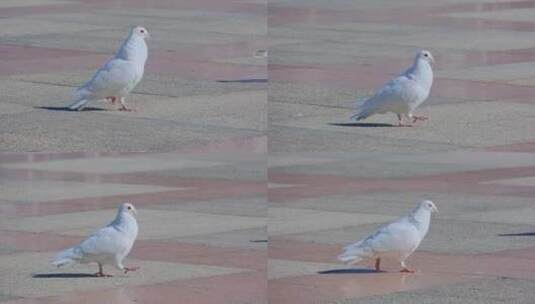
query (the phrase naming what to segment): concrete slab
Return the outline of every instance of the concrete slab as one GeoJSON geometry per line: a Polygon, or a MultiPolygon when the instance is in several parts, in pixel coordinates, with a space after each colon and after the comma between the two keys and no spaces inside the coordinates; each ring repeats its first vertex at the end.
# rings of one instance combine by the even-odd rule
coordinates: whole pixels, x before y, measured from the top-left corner
{"type": "Polygon", "coordinates": [[[258,217],[262,218],[267,216],[267,197],[251,197],[242,199],[237,198],[227,199],[216,199],[208,201],[199,201],[185,202],[178,204],[171,202],[169,204],[151,205],[149,209],[160,210],[177,210],[184,211],[205,213],[219,215],[232,215],[252,217],[258,217]]]}
{"type": "Polygon", "coordinates": [[[149,155],[151,156],[140,155],[126,158],[122,157],[105,157],[90,159],[79,159],[61,160],[37,163],[30,163],[8,164],[3,167],[10,168],[51,171],[62,172],[78,172],[98,174],[130,173],[144,171],[177,170],[188,168],[195,168],[210,167],[220,165],[218,162],[202,161],[198,161],[189,159],[178,159],[174,156],[169,154],[163,154],[159,155],[149,155]]]}
{"type": "Polygon", "coordinates": [[[39,202],[60,200],[73,199],[87,197],[93,197],[112,196],[122,194],[130,194],[153,193],[169,191],[182,190],[187,191],[187,188],[138,185],[130,185],[115,183],[110,183],[106,184],[87,182],[51,181],[19,182],[21,181],[5,182],[5,181],[0,184],[0,190],[3,194],[3,198],[15,201],[24,202],[39,202]]]}
{"type": "Polygon", "coordinates": [[[0,267],[5,275],[0,278],[0,285],[4,291],[13,296],[36,297],[60,295],[76,291],[100,290],[135,285],[155,284],[172,280],[196,278],[224,274],[237,273],[244,270],[223,267],[144,261],[128,259],[127,263],[137,264],[141,267],[138,271],[125,275],[119,273],[109,266],[108,272],[117,275],[112,278],[103,278],[87,277],[98,271],[96,265],[79,265],[66,269],[57,269],[47,263],[53,256],[49,253],[27,253],[19,255],[8,255],[0,256],[0,267]]]}
{"type": "MultiPolygon", "coordinates": [[[[531,119],[530,113],[533,109],[530,105],[514,104],[506,104],[499,102],[473,102],[460,105],[448,104],[424,107],[418,112],[430,117],[430,121],[411,128],[402,128],[380,127],[386,124],[393,124],[396,116],[390,115],[379,115],[366,120],[362,128],[357,124],[353,124],[348,120],[351,110],[319,106],[300,106],[301,115],[290,120],[272,122],[272,126],[328,132],[332,134],[344,133],[359,137],[359,139],[347,144],[365,151],[381,149],[387,151],[398,151],[397,146],[389,141],[413,141],[415,146],[413,151],[417,151],[416,145],[420,143],[432,143],[442,145],[454,145],[459,149],[471,147],[481,147],[533,140],[531,130],[525,126],[531,119]],[[360,138],[369,136],[377,139],[376,147],[363,144],[360,138]],[[382,142],[379,138],[386,140],[382,142]]],[[[273,145],[275,152],[285,148],[273,145]]],[[[278,140],[278,134],[273,133],[274,140],[278,140]]],[[[338,146],[334,146],[332,150],[339,150],[338,146]]],[[[323,144],[327,146],[333,145],[323,144]]]]}

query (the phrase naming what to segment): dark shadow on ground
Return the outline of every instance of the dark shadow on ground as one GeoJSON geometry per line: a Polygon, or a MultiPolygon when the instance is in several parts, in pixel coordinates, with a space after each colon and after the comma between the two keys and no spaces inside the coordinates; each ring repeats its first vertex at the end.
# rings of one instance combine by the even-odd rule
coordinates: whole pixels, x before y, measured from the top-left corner
{"type": "MultiPolygon", "coordinates": [[[[55,107],[39,106],[33,107],[37,109],[42,109],[52,111],[62,111],[75,112],[79,112],[77,111],[70,110],[68,107],[55,107]]],[[[90,107],[86,107],[81,111],[106,111],[106,109],[102,108],[90,107]]]]}
{"type": "Polygon", "coordinates": [[[258,240],[250,240],[250,242],[255,243],[268,243],[268,240],[264,239],[260,239],[258,240]]]}
{"type": "Polygon", "coordinates": [[[32,277],[35,278],[78,278],[97,277],[93,274],[83,273],[42,273],[38,274],[33,274],[32,277]]]}
{"type": "Polygon", "coordinates": [[[343,269],[334,269],[322,271],[319,271],[318,274],[364,274],[375,273],[384,272],[382,271],[377,272],[373,269],[363,269],[349,268],[345,268],[343,269]]]}
{"type": "Polygon", "coordinates": [[[222,83],[267,83],[268,81],[268,79],[240,79],[238,80],[217,80],[217,82],[222,83]]]}
{"type": "Polygon", "coordinates": [[[502,234],[497,235],[499,236],[535,236],[535,232],[526,232],[524,233],[516,233],[502,234]]]}
{"type": "Polygon", "coordinates": [[[353,122],[351,123],[329,123],[327,124],[333,126],[348,127],[395,127],[394,125],[385,123],[363,123],[353,122]]]}

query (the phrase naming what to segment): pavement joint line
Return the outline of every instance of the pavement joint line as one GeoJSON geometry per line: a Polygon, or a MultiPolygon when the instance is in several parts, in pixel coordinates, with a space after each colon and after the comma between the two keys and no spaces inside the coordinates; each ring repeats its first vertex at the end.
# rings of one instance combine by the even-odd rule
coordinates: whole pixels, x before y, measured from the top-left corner
{"type": "MultiPolygon", "coordinates": [[[[267,102],[272,103],[276,103],[287,104],[298,105],[307,106],[307,105],[311,106],[315,106],[323,108],[328,108],[347,109],[354,109],[354,107],[345,106],[329,105],[322,104],[308,103],[305,104],[296,102],[291,102],[275,100],[270,100],[267,102]]],[[[353,102],[357,102],[356,100],[353,102]]]]}

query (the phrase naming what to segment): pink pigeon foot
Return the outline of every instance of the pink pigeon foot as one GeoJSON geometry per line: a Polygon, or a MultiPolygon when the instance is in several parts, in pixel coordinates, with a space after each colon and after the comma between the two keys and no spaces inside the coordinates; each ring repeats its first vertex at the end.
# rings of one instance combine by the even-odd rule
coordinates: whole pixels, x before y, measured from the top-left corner
{"type": "Polygon", "coordinates": [[[124,267],[124,272],[125,274],[129,272],[130,271],[135,271],[139,269],[141,267],[133,267],[127,268],[129,267],[124,267]]]}
{"type": "Polygon", "coordinates": [[[413,270],[406,268],[404,268],[399,272],[404,273],[414,273],[417,271],[413,270]]]}
{"type": "Polygon", "coordinates": [[[413,123],[415,123],[417,121],[427,121],[429,118],[425,116],[414,116],[413,114],[413,123]]]}

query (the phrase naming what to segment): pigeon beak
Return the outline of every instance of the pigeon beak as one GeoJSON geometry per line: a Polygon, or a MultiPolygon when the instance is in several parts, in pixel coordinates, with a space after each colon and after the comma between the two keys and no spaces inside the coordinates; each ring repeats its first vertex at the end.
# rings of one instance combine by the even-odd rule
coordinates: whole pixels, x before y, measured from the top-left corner
{"type": "Polygon", "coordinates": [[[438,210],[436,206],[433,206],[432,210],[437,213],[438,213],[438,210]]]}
{"type": "Polygon", "coordinates": [[[434,65],[435,63],[434,57],[431,55],[430,58],[431,63],[434,65]]]}

